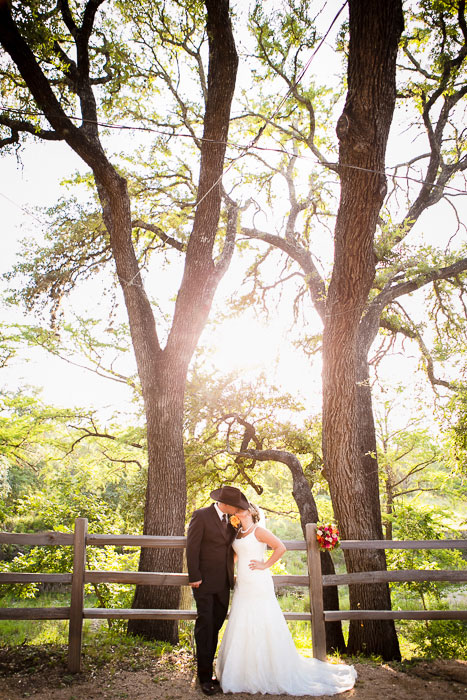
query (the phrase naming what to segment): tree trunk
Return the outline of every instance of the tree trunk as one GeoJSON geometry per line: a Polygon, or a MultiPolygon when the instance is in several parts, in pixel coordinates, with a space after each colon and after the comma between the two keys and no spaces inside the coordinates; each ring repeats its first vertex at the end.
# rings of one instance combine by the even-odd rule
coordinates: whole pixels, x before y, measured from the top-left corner
{"type": "MultiPolygon", "coordinates": [[[[182,428],[185,381],[184,374],[169,372],[165,362],[161,362],[160,377],[157,387],[146,400],[147,433],[148,441],[148,479],[145,503],[144,534],[178,536],[184,532],[186,501],[186,480],[182,428]]],[[[162,609],[179,608],[180,588],[172,586],[137,586],[133,604],[134,608],[149,608],[162,609]]],[[[138,571],[181,572],[183,567],[183,551],[175,549],[142,548],[138,571]]],[[[150,639],[156,638],[178,643],[178,624],[171,621],[129,620],[128,632],[150,639]]]]}
{"type": "MultiPolygon", "coordinates": [[[[186,493],[186,471],[183,446],[183,406],[188,367],[209,313],[216,288],[231,259],[236,229],[236,212],[229,212],[225,247],[217,263],[213,261],[213,249],[218,229],[221,201],[221,185],[232,98],[234,93],[238,60],[230,21],[228,0],[205,0],[209,46],[208,90],[205,115],[198,190],[198,201],[191,235],[188,244],[183,278],[177,297],[173,321],[165,349],[156,354],[157,365],[153,369],[143,390],[147,420],[149,463],[144,529],[145,534],[182,535],[185,528],[186,493]]],[[[133,604],[134,608],[179,608],[180,589],[173,587],[138,587],[133,604]]],[[[139,571],[183,571],[183,553],[176,550],[142,549],[139,571]]],[[[132,620],[128,626],[129,632],[176,643],[178,639],[177,621],[156,621],[152,622],[132,620]]],[[[146,357],[146,363],[139,369],[140,377],[154,358],[146,357]]]]}
{"type": "Polygon", "coordinates": [[[387,491],[386,515],[389,516],[385,522],[385,539],[389,541],[393,539],[393,525],[392,521],[393,511],[393,504],[391,499],[390,501],[391,494],[389,485],[387,491]]]}
{"type": "MultiPolygon", "coordinates": [[[[399,0],[382,3],[377,0],[349,0],[349,29],[350,33],[347,100],[336,130],[340,141],[339,164],[341,195],[335,231],[334,266],[327,299],[323,341],[323,456],[334,509],[344,539],[382,539],[376,455],[369,454],[368,445],[374,442],[374,429],[370,394],[362,382],[362,365],[359,361],[359,326],[374,276],[375,262],[373,243],[377,220],[386,189],[384,170],[386,144],[395,104],[395,74],[397,47],[403,24],[401,4],[399,0]]],[[[385,659],[401,658],[393,621],[351,621],[348,648],[349,653],[379,654],[385,659]]],[[[388,585],[355,585],[350,587],[351,609],[390,609],[388,585]]],[[[385,569],[385,556],[383,550],[345,550],[345,560],[349,572],[385,569]]]]}
{"type": "MultiPolygon", "coordinates": [[[[299,511],[302,531],[306,540],[306,523],[319,522],[319,516],[317,506],[312,491],[300,465],[300,470],[290,467],[293,478],[293,494],[299,511]]],[[[342,625],[340,621],[325,622],[326,644],[326,651],[330,654],[335,652],[346,653],[346,646],[342,630],[342,625]]],[[[339,610],[339,595],[337,586],[325,586],[323,590],[323,602],[324,610],[339,610]]],[[[330,552],[320,552],[322,575],[334,575],[336,572],[330,552]]]]}
{"type": "MultiPolygon", "coordinates": [[[[359,330],[359,339],[357,345],[357,400],[359,449],[361,464],[366,486],[366,498],[367,508],[371,509],[371,520],[374,528],[372,538],[379,539],[384,539],[381,518],[381,510],[379,490],[379,472],[377,456],[377,446],[371,392],[368,361],[368,354],[372,339],[369,334],[364,334],[365,325],[361,322],[359,330]]],[[[363,603],[374,597],[371,607],[375,609],[391,609],[390,591],[388,584],[376,584],[370,588],[364,586],[352,587],[350,591],[351,607],[356,606],[366,610],[369,603],[363,603]]],[[[387,655],[394,653],[397,659],[399,654],[393,621],[372,621],[373,631],[365,632],[360,620],[350,622],[349,637],[349,650],[353,643],[355,649],[360,649],[360,645],[367,644],[366,635],[376,636],[389,633],[385,628],[391,628],[390,633],[393,643],[393,652],[390,652],[388,643],[387,655]]],[[[385,550],[374,550],[369,554],[364,555],[366,559],[372,558],[372,567],[376,570],[383,570],[387,568],[385,550]]]]}

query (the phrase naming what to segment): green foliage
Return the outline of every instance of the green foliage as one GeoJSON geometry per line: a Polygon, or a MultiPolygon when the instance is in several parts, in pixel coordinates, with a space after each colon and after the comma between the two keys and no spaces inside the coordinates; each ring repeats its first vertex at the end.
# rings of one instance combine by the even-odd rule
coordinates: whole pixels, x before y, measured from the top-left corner
{"type": "Polygon", "coordinates": [[[26,309],[38,308],[50,306],[54,314],[65,296],[70,293],[79,277],[84,281],[88,279],[111,261],[111,255],[109,238],[102,221],[102,215],[93,208],[82,204],[74,197],[62,200],[54,207],[38,214],[50,223],[51,229],[44,235],[44,242],[40,243],[36,240],[23,239],[19,261],[3,278],[8,281],[12,281],[18,276],[24,280],[20,288],[12,290],[7,300],[11,304],[23,303],[26,309]]]}
{"type": "Polygon", "coordinates": [[[445,421],[447,425],[447,444],[450,456],[455,468],[462,476],[464,481],[467,473],[467,390],[463,384],[458,386],[458,391],[452,396],[445,409],[445,421]]]}
{"type": "Polygon", "coordinates": [[[19,324],[8,326],[14,334],[14,342],[29,349],[43,349],[51,355],[76,366],[85,368],[99,376],[127,386],[132,390],[135,403],[141,402],[141,390],[132,359],[129,360],[130,350],[130,336],[128,324],[117,322],[112,312],[104,319],[73,315],[72,320],[65,323],[63,318],[55,320],[51,329],[40,325],[31,325],[19,324]],[[130,362],[130,371],[127,369],[130,362]]]}
{"type": "Polygon", "coordinates": [[[31,486],[35,479],[34,472],[42,468],[47,461],[64,455],[58,444],[61,439],[65,439],[67,420],[76,415],[74,411],[69,409],[58,409],[44,404],[39,397],[39,392],[31,389],[29,394],[25,391],[12,392],[4,391],[0,399],[0,450],[2,487],[0,491],[0,519],[6,516],[7,505],[31,486]]]}
{"type": "MultiPolygon", "coordinates": [[[[56,531],[72,532],[76,517],[88,517],[90,532],[111,533],[138,533],[141,529],[144,486],[146,472],[144,442],[140,430],[108,425],[105,431],[99,429],[93,415],[80,414],[70,409],[62,411],[45,406],[35,397],[5,394],[3,398],[2,431],[2,491],[0,505],[2,529],[19,532],[56,531]]],[[[0,570],[51,573],[66,573],[72,570],[72,547],[24,547],[3,545],[0,570]]],[[[118,570],[136,568],[137,551],[112,547],[89,547],[87,553],[88,568],[118,570]]],[[[132,588],[100,583],[92,588],[102,607],[129,605],[132,588]]],[[[12,590],[18,598],[27,599],[39,595],[40,587],[36,584],[2,587],[4,591],[12,590]]]]}
{"type": "Polygon", "coordinates": [[[242,464],[236,460],[235,453],[239,451],[245,434],[245,422],[255,430],[257,442],[253,439],[248,444],[249,448],[259,447],[260,442],[263,448],[272,447],[283,449],[302,447],[309,449],[310,439],[305,429],[301,429],[289,421],[283,420],[282,416],[294,416],[299,422],[303,410],[302,406],[289,394],[280,392],[277,387],[268,386],[266,376],[262,375],[250,382],[243,380],[240,373],[233,373],[223,376],[218,373],[207,374],[196,367],[192,370],[187,390],[185,417],[185,448],[190,499],[199,504],[206,490],[214,488],[219,481],[252,484],[264,489],[264,477],[271,473],[271,465],[247,460],[242,464]]]}
{"type": "Polygon", "coordinates": [[[431,620],[424,624],[407,621],[400,621],[399,626],[401,634],[409,640],[416,656],[431,658],[454,659],[465,659],[467,655],[467,625],[465,621],[459,620],[431,620]]]}
{"type": "MultiPolygon", "coordinates": [[[[408,641],[416,655],[447,658],[464,658],[466,649],[466,624],[462,621],[404,621],[399,624],[400,631],[408,641]]],[[[398,505],[394,522],[394,539],[415,539],[436,540],[454,536],[458,534],[446,525],[447,514],[439,509],[426,506],[398,505]]],[[[394,607],[401,609],[416,609],[421,606],[423,610],[452,608],[455,596],[459,591],[459,584],[421,581],[391,584],[393,603],[394,607]]],[[[463,570],[467,569],[467,563],[462,550],[386,550],[389,569],[397,569],[436,570],[440,569],[463,570]]],[[[465,609],[465,602],[460,605],[465,609]]]]}
{"type": "MultiPolygon", "coordinates": [[[[15,516],[20,519],[25,517],[34,521],[34,529],[68,532],[73,531],[75,518],[80,517],[88,518],[88,530],[93,533],[125,533],[129,528],[119,508],[108,502],[103,495],[98,495],[99,489],[92,490],[88,474],[72,474],[62,473],[61,478],[56,480],[53,486],[18,499],[14,505],[15,516]]],[[[72,571],[73,561],[73,548],[65,546],[38,546],[25,549],[14,556],[13,560],[0,562],[0,571],[21,572],[64,573],[72,571]]],[[[119,570],[135,566],[135,554],[119,550],[111,546],[102,548],[90,546],[87,550],[87,566],[91,569],[110,569],[119,570]]],[[[111,584],[103,584],[95,591],[105,607],[121,595],[111,584]]],[[[15,585],[15,593],[21,597],[33,597],[39,592],[37,583],[26,586],[15,585]]]]}

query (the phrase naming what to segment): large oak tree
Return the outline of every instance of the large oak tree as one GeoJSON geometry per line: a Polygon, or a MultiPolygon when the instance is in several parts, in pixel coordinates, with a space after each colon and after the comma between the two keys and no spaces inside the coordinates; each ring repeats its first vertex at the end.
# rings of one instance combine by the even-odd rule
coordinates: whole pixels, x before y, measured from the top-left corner
{"type": "MultiPolygon", "coordinates": [[[[401,306],[401,298],[429,285],[434,285],[434,312],[438,319],[444,314],[457,315],[449,299],[452,288],[464,295],[465,248],[453,251],[447,239],[445,251],[410,246],[410,235],[422,214],[448,194],[457,195],[463,190],[445,190],[450,180],[467,167],[460,109],[467,92],[465,77],[467,42],[465,3],[423,3],[406,9],[407,29],[401,40],[403,25],[402,8],[400,2],[372,3],[349,0],[349,26],[342,43],[348,53],[346,101],[336,125],[338,161],[332,159],[333,139],[322,125],[333,118],[328,88],[302,85],[300,54],[313,25],[300,3],[291,2],[277,23],[287,30],[287,41],[281,44],[259,4],[254,20],[259,52],[268,75],[283,78],[290,91],[281,113],[267,114],[258,100],[249,104],[249,116],[268,125],[268,131],[286,152],[281,163],[270,169],[263,168],[262,179],[269,183],[279,175],[285,180],[289,201],[281,232],[246,225],[241,228],[245,237],[263,241],[289,257],[273,283],[262,270],[269,254],[261,253],[250,272],[254,287],[247,300],[273,286],[302,277],[303,283],[296,300],[306,291],[322,322],[323,388],[323,455],[334,508],[344,536],[351,539],[382,538],[377,455],[371,393],[370,352],[380,329],[392,335],[402,334],[418,340],[432,383],[449,384],[435,377],[432,358],[415,323],[401,306]],[[394,178],[387,198],[386,148],[396,102],[396,71],[401,72],[399,95],[419,117],[418,130],[425,129],[427,147],[394,169],[394,178]],[[332,227],[334,254],[328,278],[320,272],[320,236],[332,227]],[[340,195],[335,224],[331,225],[332,208],[329,204],[329,170],[339,175],[340,195]],[[301,156],[317,159],[319,167],[308,176],[308,187],[304,187],[301,156]],[[399,44],[403,63],[395,65],[399,44]],[[404,183],[404,205],[399,204],[404,183]]],[[[392,622],[355,621],[350,624],[349,650],[378,653],[387,659],[400,655],[392,622]]],[[[351,608],[390,608],[387,586],[355,586],[350,589],[351,608]]],[[[383,551],[361,551],[345,556],[349,571],[386,568],[383,551]]],[[[304,328],[302,346],[311,344],[304,328]]]]}
{"type": "MultiPolygon", "coordinates": [[[[199,177],[195,195],[196,208],[186,249],[184,271],[177,297],[172,322],[164,345],[157,332],[159,324],[145,290],[133,240],[132,202],[126,180],[106,153],[99,126],[99,113],[105,102],[104,86],[110,85],[110,96],[119,94],[125,76],[125,36],[112,45],[112,11],[132,11],[127,5],[105,8],[105,0],[89,0],[80,4],[61,0],[57,3],[16,2],[0,3],[0,42],[10,61],[3,70],[4,85],[8,85],[11,108],[3,111],[0,122],[9,132],[1,145],[17,144],[21,135],[29,133],[38,138],[63,141],[80,157],[92,172],[110,250],[126,306],[134,351],[145,405],[149,462],[144,525],[145,534],[182,535],[185,527],[186,481],[182,432],[184,392],[188,366],[209,312],[216,288],[230,261],[234,244],[236,220],[234,210],[229,215],[222,251],[215,257],[221,207],[221,182],[238,59],[231,27],[228,0],[205,0],[206,34],[209,46],[209,63],[204,95],[203,135],[199,140],[199,177]],[[36,112],[36,119],[28,119],[27,112],[36,112]]],[[[145,608],[178,608],[179,594],[178,588],[138,587],[133,605],[145,608]]],[[[139,570],[181,571],[182,552],[175,550],[142,549],[139,570]]],[[[173,622],[133,621],[131,630],[149,636],[176,642],[177,628],[173,622]]],[[[163,25],[165,3],[149,2],[133,6],[136,19],[144,13],[147,22],[163,25]]],[[[175,3],[177,11],[188,25],[191,15],[202,17],[203,4],[194,2],[186,6],[175,3]]],[[[131,79],[139,83],[142,96],[148,85],[147,80],[157,80],[157,75],[148,76],[135,70],[131,79]]],[[[150,220],[139,225],[153,225],[150,220]]]]}

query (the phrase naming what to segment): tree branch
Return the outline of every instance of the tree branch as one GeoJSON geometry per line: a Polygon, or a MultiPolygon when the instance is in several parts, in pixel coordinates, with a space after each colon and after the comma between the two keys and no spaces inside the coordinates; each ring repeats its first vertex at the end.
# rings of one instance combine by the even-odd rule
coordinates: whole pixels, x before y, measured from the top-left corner
{"type": "MultiPolygon", "coordinates": [[[[11,131],[11,136],[0,139],[0,149],[6,146],[11,145],[17,143],[19,143],[19,131],[16,129],[10,127],[11,131]]],[[[0,118],[0,124],[1,122],[1,116],[0,118]]]]}
{"type": "MultiPolygon", "coordinates": [[[[77,444],[78,444],[83,440],[89,438],[101,438],[116,441],[121,440],[116,436],[111,434],[99,432],[95,426],[92,420],[91,421],[93,424],[93,431],[83,426],[70,425],[71,428],[78,431],[83,431],[84,434],[77,438],[72,444],[69,450],[65,456],[67,456],[72,453],[77,444]]],[[[143,449],[142,445],[138,443],[129,442],[125,442],[128,446],[133,447],[139,449],[143,449]]],[[[123,460],[117,460],[120,461],[125,461],[123,460]]]]}
{"type": "Polygon", "coordinates": [[[218,280],[220,280],[227,270],[232,259],[235,248],[235,244],[238,224],[239,212],[239,207],[229,198],[227,206],[227,221],[226,234],[223,248],[215,266],[218,280]]]}
{"type": "MultiPolygon", "coordinates": [[[[49,131],[38,128],[38,126],[22,120],[11,119],[4,114],[0,115],[0,124],[11,129],[12,133],[25,132],[29,133],[41,139],[53,141],[62,140],[62,137],[55,131],[49,131]]],[[[17,138],[15,142],[19,141],[17,138]]]]}
{"type": "Polygon", "coordinates": [[[246,238],[261,240],[271,245],[284,251],[290,257],[298,263],[306,275],[306,280],[313,303],[322,320],[324,319],[325,309],[325,300],[326,292],[325,285],[314,263],[310,252],[292,241],[286,240],[280,236],[259,231],[258,229],[252,228],[242,227],[241,232],[246,238]]]}
{"type": "Polygon", "coordinates": [[[367,314],[372,312],[373,307],[381,309],[399,297],[408,294],[421,288],[426,285],[439,280],[445,280],[456,276],[463,272],[467,271],[467,258],[462,258],[451,265],[440,268],[434,268],[428,272],[424,272],[417,276],[407,281],[391,286],[385,287],[375,298],[370,305],[367,314]]]}
{"type": "Polygon", "coordinates": [[[161,228],[155,225],[147,223],[140,219],[132,220],[132,228],[139,228],[150,231],[160,238],[162,242],[182,252],[186,252],[186,246],[185,244],[166,234],[164,232],[161,228]]]}
{"type": "Polygon", "coordinates": [[[416,326],[412,321],[404,308],[399,305],[399,307],[408,320],[412,327],[415,337],[426,363],[426,369],[429,380],[433,387],[439,386],[443,386],[451,390],[455,390],[455,385],[448,381],[437,378],[434,373],[434,363],[430,353],[423,339],[416,326]]]}

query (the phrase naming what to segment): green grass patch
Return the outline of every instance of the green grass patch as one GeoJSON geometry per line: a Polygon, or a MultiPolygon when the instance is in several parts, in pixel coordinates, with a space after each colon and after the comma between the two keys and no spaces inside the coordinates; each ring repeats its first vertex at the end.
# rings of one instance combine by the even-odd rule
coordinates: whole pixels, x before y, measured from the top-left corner
{"type": "MultiPolygon", "coordinates": [[[[0,620],[0,643],[7,646],[33,645],[40,646],[45,644],[62,645],[68,643],[68,620],[0,620]]],[[[31,608],[70,607],[70,593],[45,592],[36,598],[22,599],[15,598],[12,594],[4,595],[0,600],[0,607],[13,608],[31,608]]],[[[91,629],[93,620],[84,620],[83,625],[83,640],[92,634],[91,629]]],[[[86,598],[85,605],[90,607],[96,604],[95,598],[91,596],[86,598]]]]}

